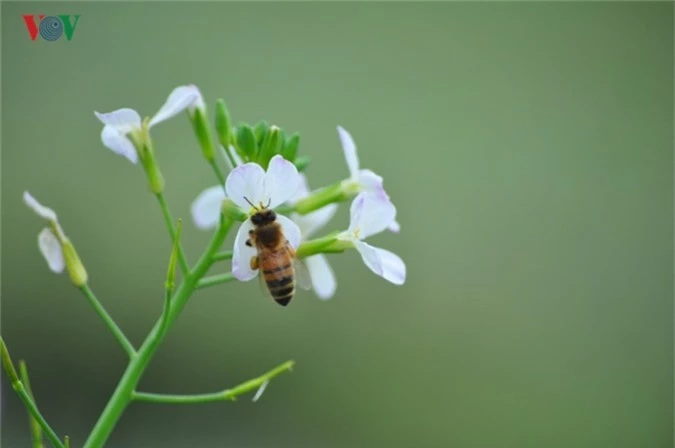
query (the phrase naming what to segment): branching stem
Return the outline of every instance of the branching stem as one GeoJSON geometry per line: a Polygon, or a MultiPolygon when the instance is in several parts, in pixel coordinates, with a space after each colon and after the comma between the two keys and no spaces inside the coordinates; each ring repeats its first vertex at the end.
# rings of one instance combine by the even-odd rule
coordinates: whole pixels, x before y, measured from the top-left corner
{"type": "MultiPolygon", "coordinates": [[[[160,205],[165,222],[168,229],[170,233],[172,244],[176,239],[176,235],[177,231],[174,225],[174,221],[172,217],[165,199],[162,193],[157,193],[156,196],[160,205]]],[[[178,250],[178,257],[181,271],[185,276],[189,270],[189,266],[186,260],[184,253],[182,249],[182,245],[179,245],[178,250]]]]}
{"type": "Polygon", "coordinates": [[[89,284],[83,284],[80,288],[96,312],[101,318],[130,358],[135,356],[136,352],[133,346],[102,305],[98,300],[88,285],[89,284]]]}

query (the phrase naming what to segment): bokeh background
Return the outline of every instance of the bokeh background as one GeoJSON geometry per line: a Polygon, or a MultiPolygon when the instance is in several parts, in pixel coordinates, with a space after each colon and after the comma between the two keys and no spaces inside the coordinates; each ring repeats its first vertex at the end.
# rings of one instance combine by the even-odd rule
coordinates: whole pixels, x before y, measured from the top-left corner
{"type": "MultiPolygon", "coordinates": [[[[339,281],[337,297],[325,303],[302,291],[289,308],[278,307],[261,295],[257,283],[231,284],[199,292],[186,308],[140,384],[145,391],[182,393],[215,391],[252,377],[289,358],[297,361],[295,372],[276,378],[261,400],[191,406],[131,405],[108,443],[112,447],[513,447],[664,448],[673,446],[673,255],[672,127],[673,123],[673,3],[392,3],[388,4],[300,3],[2,3],[2,333],[16,359],[27,359],[38,404],[59,434],[71,434],[74,447],[83,442],[125,367],[125,356],[82,296],[62,277],[49,272],[35,245],[43,223],[21,203],[25,188],[56,211],[88,268],[92,288],[132,340],[138,345],[161,311],[163,278],[170,246],[159,211],[140,170],[101,146],[94,110],[107,111],[127,106],[151,116],[177,84],[196,83],[210,104],[224,97],[236,122],[265,119],[302,135],[301,151],[313,160],[307,175],[315,188],[348,175],[334,127],[344,125],[357,141],[363,166],[380,173],[399,211],[402,233],[378,235],[371,242],[399,253],[408,264],[408,283],[398,288],[371,274],[354,252],[330,257],[339,281]],[[82,14],[71,42],[30,41],[21,14],[82,14]]],[[[157,152],[167,182],[166,193],[174,215],[189,218],[189,202],[215,179],[203,161],[185,116],[153,128],[157,152]]],[[[4,377],[2,383],[2,447],[29,447],[27,417],[4,377]]],[[[210,235],[196,230],[188,219],[184,234],[188,258],[194,261],[210,235]]],[[[345,205],[326,231],[345,228],[349,208],[345,205]]]]}

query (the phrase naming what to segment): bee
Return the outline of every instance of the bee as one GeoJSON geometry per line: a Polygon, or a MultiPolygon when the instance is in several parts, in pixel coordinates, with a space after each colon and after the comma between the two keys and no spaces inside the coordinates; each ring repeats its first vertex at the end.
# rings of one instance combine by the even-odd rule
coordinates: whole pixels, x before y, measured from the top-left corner
{"type": "Polygon", "coordinates": [[[261,282],[265,283],[262,287],[263,291],[267,293],[281,306],[287,306],[295,294],[297,281],[298,286],[304,289],[309,289],[306,270],[296,257],[295,251],[284,235],[282,228],[274,211],[262,205],[258,208],[246,199],[256,211],[250,218],[254,228],[249,231],[249,237],[245,243],[249,247],[255,247],[258,255],[253,256],[250,261],[251,270],[260,270],[261,282]]]}

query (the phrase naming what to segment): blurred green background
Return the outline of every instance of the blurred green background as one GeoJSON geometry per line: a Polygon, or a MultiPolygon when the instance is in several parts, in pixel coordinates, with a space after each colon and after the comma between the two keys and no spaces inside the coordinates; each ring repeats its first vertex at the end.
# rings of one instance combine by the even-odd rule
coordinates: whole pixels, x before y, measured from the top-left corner
{"type": "MultiPolygon", "coordinates": [[[[139,169],[101,146],[95,111],[129,107],[153,115],[175,85],[197,83],[210,105],[222,96],[236,121],[266,120],[302,134],[301,152],[313,160],[307,176],[315,188],[348,176],[335,128],[343,124],[356,138],[363,167],[379,172],[399,211],[402,233],[375,236],[370,243],[399,253],[408,264],[408,283],[398,288],[367,271],[356,252],[330,257],[339,281],[337,297],[325,303],[302,291],[289,308],[281,308],[262,296],[256,281],[200,291],[188,305],[142,380],[142,390],[174,393],[209,392],[233,385],[290,358],[298,362],[294,372],[274,380],[261,400],[193,406],[131,405],[108,443],[112,447],[515,447],[672,448],[673,193],[672,189],[673,3],[461,3],[321,4],[299,3],[54,3],[2,3],[2,330],[14,357],[27,359],[38,404],[60,434],[70,434],[76,447],[83,442],[125,367],[125,356],[84,299],[63,276],[50,274],[35,245],[42,222],[21,203],[25,188],[56,211],[89,270],[92,289],[138,345],[161,311],[163,278],[170,246],[158,208],[139,169]],[[21,14],[82,14],[71,42],[30,41],[21,14]]],[[[167,183],[166,193],[174,215],[189,218],[189,202],[215,180],[203,161],[185,116],[153,128],[157,152],[167,183]]],[[[30,446],[26,414],[5,378],[2,382],[2,443],[8,447],[30,446]]],[[[188,218],[184,234],[189,259],[194,261],[210,235],[196,230],[188,218]]],[[[326,231],[344,228],[349,220],[345,205],[326,231]]]]}

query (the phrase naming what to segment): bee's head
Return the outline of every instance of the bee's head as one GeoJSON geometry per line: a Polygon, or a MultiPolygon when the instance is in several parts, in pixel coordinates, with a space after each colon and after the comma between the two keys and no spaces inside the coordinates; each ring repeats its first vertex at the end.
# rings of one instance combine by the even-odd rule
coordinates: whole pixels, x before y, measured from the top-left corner
{"type": "Polygon", "coordinates": [[[256,226],[258,226],[274,222],[276,219],[276,213],[272,210],[261,210],[251,216],[251,222],[256,226]]]}

